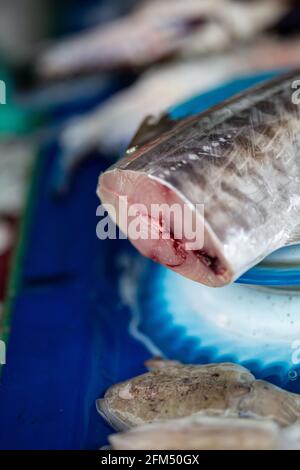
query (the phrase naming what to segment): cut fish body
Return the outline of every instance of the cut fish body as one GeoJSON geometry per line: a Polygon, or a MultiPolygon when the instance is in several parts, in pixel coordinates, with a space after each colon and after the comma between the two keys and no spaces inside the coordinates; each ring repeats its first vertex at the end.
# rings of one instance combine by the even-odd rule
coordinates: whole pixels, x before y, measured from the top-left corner
{"type": "MultiPolygon", "coordinates": [[[[183,235],[181,239],[172,236],[173,226],[169,223],[170,239],[130,239],[136,248],[144,255],[168,267],[181,275],[210,286],[217,287],[229,284],[276,249],[289,244],[299,242],[297,238],[300,210],[300,105],[292,101],[292,83],[300,77],[296,72],[253,89],[195,117],[186,118],[171,126],[169,130],[143,145],[131,148],[124,157],[100,177],[98,194],[104,204],[115,209],[114,217],[123,231],[128,232],[128,226],[124,225],[124,215],[133,204],[143,204],[150,211],[152,204],[182,205],[199,230],[203,231],[204,242],[201,249],[186,250],[187,240],[183,235]],[[127,198],[126,205],[120,206],[121,195],[127,198]],[[199,205],[205,209],[203,214],[197,209],[199,205]]],[[[147,221],[149,233],[158,222],[149,216],[147,221]]],[[[167,224],[163,216],[162,225],[167,224]]]]}

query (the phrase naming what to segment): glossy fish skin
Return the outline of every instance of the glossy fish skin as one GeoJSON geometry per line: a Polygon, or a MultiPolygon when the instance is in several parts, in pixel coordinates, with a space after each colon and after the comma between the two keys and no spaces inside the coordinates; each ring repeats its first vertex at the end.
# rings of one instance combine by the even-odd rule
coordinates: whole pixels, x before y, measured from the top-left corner
{"type": "Polygon", "coordinates": [[[109,440],[114,450],[275,450],[280,448],[280,431],[278,426],[271,421],[262,420],[216,417],[211,417],[198,415],[194,415],[187,418],[183,418],[153,423],[138,427],[123,433],[115,434],[110,436],[109,440]]]}
{"type": "MultiPolygon", "coordinates": [[[[184,240],[169,240],[168,244],[155,243],[151,240],[136,240],[132,243],[144,255],[191,279],[209,286],[218,287],[229,284],[276,249],[300,241],[297,229],[300,211],[300,105],[292,102],[292,83],[300,78],[300,73],[294,72],[250,90],[206,112],[190,118],[183,119],[168,132],[136,149],[131,149],[129,153],[101,176],[98,189],[98,194],[103,203],[109,203],[117,208],[120,196],[127,196],[129,206],[134,203],[144,203],[148,207],[153,203],[186,204],[190,207],[200,204],[204,204],[204,216],[202,220],[204,235],[204,249],[193,252],[185,250],[184,240]],[[181,241],[179,254],[176,248],[181,241]]],[[[156,223],[150,219],[148,224],[156,223]]]]}
{"type": "Polygon", "coordinates": [[[101,415],[117,430],[126,430],[138,425],[163,419],[177,418],[187,416],[199,412],[215,414],[229,413],[236,410],[242,397],[250,392],[254,377],[248,370],[238,365],[230,364],[212,364],[201,366],[185,366],[166,361],[164,365],[145,374],[111,387],[106,393],[103,399],[97,400],[97,408],[101,415]]]}

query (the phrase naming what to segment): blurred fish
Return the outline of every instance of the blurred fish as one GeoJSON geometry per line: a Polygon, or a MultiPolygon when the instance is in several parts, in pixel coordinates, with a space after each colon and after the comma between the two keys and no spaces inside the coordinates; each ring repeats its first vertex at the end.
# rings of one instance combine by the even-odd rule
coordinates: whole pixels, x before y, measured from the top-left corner
{"type": "Polygon", "coordinates": [[[154,0],[144,2],[127,16],[74,37],[52,46],[41,55],[37,61],[37,70],[40,75],[49,78],[65,76],[95,69],[112,69],[126,66],[133,67],[138,67],[147,65],[177,53],[190,54],[206,53],[212,51],[223,50],[233,44],[238,40],[247,40],[273,24],[283,15],[286,10],[285,4],[279,0],[258,0],[250,2],[241,2],[229,0],[187,0],[183,2],[179,0],[154,0]]]}
{"type": "Polygon", "coordinates": [[[109,440],[114,450],[275,450],[280,448],[281,444],[280,428],[273,422],[268,420],[260,420],[222,417],[211,417],[198,415],[194,415],[189,417],[152,423],[134,428],[126,432],[116,434],[109,436],[109,440]]]}
{"type": "Polygon", "coordinates": [[[299,78],[299,73],[295,72],[253,88],[206,112],[171,123],[167,131],[155,135],[149,142],[135,141],[124,157],[100,177],[98,194],[114,220],[142,254],[186,277],[209,286],[220,287],[230,283],[275,250],[284,246],[300,242],[299,229],[300,195],[300,169],[298,156],[300,151],[300,103],[293,101],[294,92],[292,86],[299,78]],[[136,203],[142,204],[148,214],[140,219],[147,236],[133,237],[128,232],[132,218],[128,218],[128,209],[136,203]],[[161,213],[160,219],[151,215],[152,204],[163,204],[170,209],[173,205],[180,206],[184,214],[180,219],[168,220],[167,214],[161,213]],[[196,237],[203,233],[201,243],[194,237],[194,249],[191,244],[189,225],[190,219],[197,223],[196,237]],[[203,215],[200,210],[199,205],[205,210],[203,215]],[[148,235],[157,232],[161,236],[148,235]]]}
{"type": "Polygon", "coordinates": [[[190,97],[220,83],[234,74],[235,70],[239,70],[233,57],[216,60],[208,59],[201,62],[192,62],[188,61],[171,64],[154,68],[143,74],[140,79],[127,89],[116,94],[100,107],[85,116],[76,118],[68,124],[62,134],[60,139],[65,159],[66,168],[73,165],[76,160],[93,147],[97,147],[106,154],[113,155],[118,154],[126,149],[139,124],[146,116],[151,114],[156,115],[180,101],[190,97]]]}
{"type": "Polygon", "coordinates": [[[251,46],[239,51],[237,59],[248,70],[266,70],[290,68],[296,68],[300,66],[300,36],[289,39],[279,39],[276,37],[264,37],[251,46]]]}

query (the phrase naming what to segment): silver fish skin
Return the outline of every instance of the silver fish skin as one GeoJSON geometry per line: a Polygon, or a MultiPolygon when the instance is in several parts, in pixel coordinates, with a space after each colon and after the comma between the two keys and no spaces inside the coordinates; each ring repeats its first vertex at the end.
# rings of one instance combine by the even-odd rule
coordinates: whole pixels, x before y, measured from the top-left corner
{"type": "MultiPolygon", "coordinates": [[[[204,245],[198,250],[186,249],[187,238],[178,239],[172,236],[172,227],[169,222],[170,236],[168,240],[161,236],[157,239],[135,239],[131,241],[142,254],[186,277],[212,287],[219,287],[229,284],[272,252],[284,246],[300,242],[299,230],[300,200],[300,105],[295,99],[295,91],[292,87],[300,77],[300,73],[295,71],[240,94],[218,106],[196,116],[184,119],[154,139],[139,146],[129,149],[126,155],[99,178],[98,195],[122,230],[127,232],[124,215],[133,204],[142,204],[147,208],[148,216],[145,222],[149,231],[158,230],[163,234],[163,227],[169,226],[163,215],[159,222],[149,215],[154,204],[180,205],[192,213],[204,235],[204,245]],[[125,206],[119,204],[124,195],[128,199],[125,206]],[[204,207],[204,213],[199,213],[198,206],[204,207]]],[[[184,226],[185,218],[180,223],[184,226]]]]}
{"type": "Polygon", "coordinates": [[[251,390],[251,386],[254,381],[254,377],[248,370],[241,366],[228,363],[203,365],[198,366],[177,364],[173,362],[164,361],[164,366],[161,362],[158,368],[152,365],[154,369],[147,373],[109,388],[105,394],[104,398],[97,401],[97,408],[100,413],[114,429],[122,431],[139,425],[164,419],[172,419],[187,416],[199,412],[203,412],[211,414],[230,414],[231,410],[236,411],[242,397],[247,395],[251,390]]]}
{"type": "Polygon", "coordinates": [[[124,433],[119,433],[109,436],[109,440],[114,450],[276,450],[280,448],[281,444],[280,428],[274,422],[267,420],[215,417],[196,415],[190,417],[151,423],[143,426],[139,426],[124,433]]]}

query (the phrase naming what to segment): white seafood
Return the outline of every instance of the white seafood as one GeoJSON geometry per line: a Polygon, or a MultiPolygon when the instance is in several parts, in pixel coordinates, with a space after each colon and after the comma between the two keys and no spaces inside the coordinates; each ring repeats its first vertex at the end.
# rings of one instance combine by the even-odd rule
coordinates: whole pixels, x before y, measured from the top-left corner
{"type": "Polygon", "coordinates": [[[58,77],[97,68],[104,69],[125,66],[139,66],[148,64],[175,53],[184,53],[197,54],[215,50],[222,50],[239,39],[247,39],[275,23],[286,10],[286,6],[279,0],[264,0],[249,2],[240,2],[229,0],[173,0],[153,0],[138,5],[134,11],[125,17],[76,36],[50,48],[39,59],[37,67],[41,74],[48,77],[58,77]]]}
{"type": "Polygon", "coordinates": [[[280,429],[274,422],[267,420],[262,420],[216,417],[211,417],[198,415],[194,415],[189,417],[152,423],[134,428],[126,432],[114,434],[108,438],[114,450],[276,450],[280,448],[281,444],[281,438],[280,429]]]}

